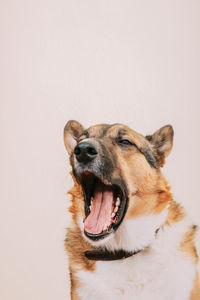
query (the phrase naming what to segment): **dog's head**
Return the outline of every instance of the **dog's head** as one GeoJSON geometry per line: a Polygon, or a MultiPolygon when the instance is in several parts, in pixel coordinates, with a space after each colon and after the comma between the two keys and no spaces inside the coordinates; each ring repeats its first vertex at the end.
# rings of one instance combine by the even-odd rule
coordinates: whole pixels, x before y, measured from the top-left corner
{"type": "Polygon", "coordinates": [[[160,196],[164,188],[161,178],[160,167],[162,167],[166,158],[169,154],[171,150],[173,142],[173,128],[169,125],[165,126],[151,135],[145,137],[126,126],[121,124],[112,124],[114,125],[103,124],[92,126],[85,130],[81,124],[76,121],[69,121],[66,125],[64,131],[64,140],[66,148],[70,156],[70,161],[73,173],[77,183],[81,186],[84,200],[81,204],[83,207],[79,213],[84,215],[84,234],[93,244],[115,233],[120,226],[123,220],[134,218],[135,216],[146,215],[160,212],[166,207],[167,203],[164,198],[160,201],[160,196]]]}

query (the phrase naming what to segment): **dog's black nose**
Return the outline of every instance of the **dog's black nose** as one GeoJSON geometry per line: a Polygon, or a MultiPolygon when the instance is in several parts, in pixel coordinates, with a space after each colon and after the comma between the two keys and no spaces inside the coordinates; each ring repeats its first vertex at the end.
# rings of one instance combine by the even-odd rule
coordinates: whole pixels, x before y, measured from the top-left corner
{"type": "Polygon", "coordinates": [[[74,152],[78,161],[80,162],[87,163],[91,161],[97,156],[98,152],[98,151],[94,145],[90,143],[86,142],[83,142],[81,143],[75,147],[74,152]]]}

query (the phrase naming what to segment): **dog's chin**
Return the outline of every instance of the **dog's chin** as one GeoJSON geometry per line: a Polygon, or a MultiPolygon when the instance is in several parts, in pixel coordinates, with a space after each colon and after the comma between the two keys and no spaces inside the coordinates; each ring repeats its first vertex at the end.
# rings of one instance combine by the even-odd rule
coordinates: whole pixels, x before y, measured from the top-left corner
{"type": "Polygon", "coordinates": [[[81,231],[83,237],[87,242],[89,244],[95,248],[105,248],[111,249],[109,248],[113,246],[109,246],[113,244],[116,234],[119,230],[111,233],[103,238],[102,238],[98,240],[92,240],[90,237],[89,239],[85,233],[84,228],[83,216],[79,216],[78,219],[78,224],[81,231]]]}
{"type": "Polygon", "coordinates": [[[98,174],[93,173],[89,171],[85,171],[79,175],[78,180],[82,187],[84,197],[85,217],[82,226],[84,237],[91,244],[98,247],[105,244],[109,240],[113,237],[116,231],[119,227],[125,217],[128,206],[128,198],[127,194],[126,189],[122,180],[117,180],[109,181],[98,174]]]}
{"type": "Polygon", "coordinates": [[[84,230],[82,233],[84,238],[89,244],[95,248],[99,248],[99,247],[104,249],[109,248],[109,245],[112,244],[112,240],[113,240],[115,236],[115,232],[112,233],[108,235],[102,239],[96,240],[92,240],[85,235],[84,230]]]}

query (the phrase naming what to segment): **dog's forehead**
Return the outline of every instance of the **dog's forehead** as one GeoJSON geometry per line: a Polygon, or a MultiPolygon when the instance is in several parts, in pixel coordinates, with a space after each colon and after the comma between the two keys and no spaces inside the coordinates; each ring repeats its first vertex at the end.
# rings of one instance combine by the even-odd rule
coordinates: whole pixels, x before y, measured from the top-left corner
{"type": "Polygon", "coordinates": [[[131,129],[127,126],[123,124],[118,123],[110,125],[111,124],[101,124],[90,126],[88,129],[84,131],[83,135],[87,135],[89,137],[97,138],[110,137],[114,137],[112,138],[128,135],[130,135],[136,138],[144,138],[142,135],[131,129]]]}
{"type": "Polygon", "coordinates": [[[89,137],[100,138],[104,137],[106,134],[106,133],[108,130],[112,125],[106,124],[96,124],[98,125],[93,125],[89,127],[86,131],[86,133],[89,137]]]}

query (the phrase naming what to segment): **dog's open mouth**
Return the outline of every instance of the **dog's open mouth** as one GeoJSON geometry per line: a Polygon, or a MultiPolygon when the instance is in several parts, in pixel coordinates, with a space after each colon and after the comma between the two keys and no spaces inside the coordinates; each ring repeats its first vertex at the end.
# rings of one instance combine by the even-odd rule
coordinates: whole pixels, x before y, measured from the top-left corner
{"type": "Polygon", "coordinates": [[[84,221],[84,231],[85,235],[91,239],[96,240],[102,239],[108,235],[113,232],[118,228],[124,217],[127,209],[128,201],[128,197],[127,197],[124,189],[118,185],[113,184],[106,184],[95,175],[89,171],[82,173],[81,178],[81,182],[84,193],[85,201],[85,213],[86,217],[84,221]]]}

